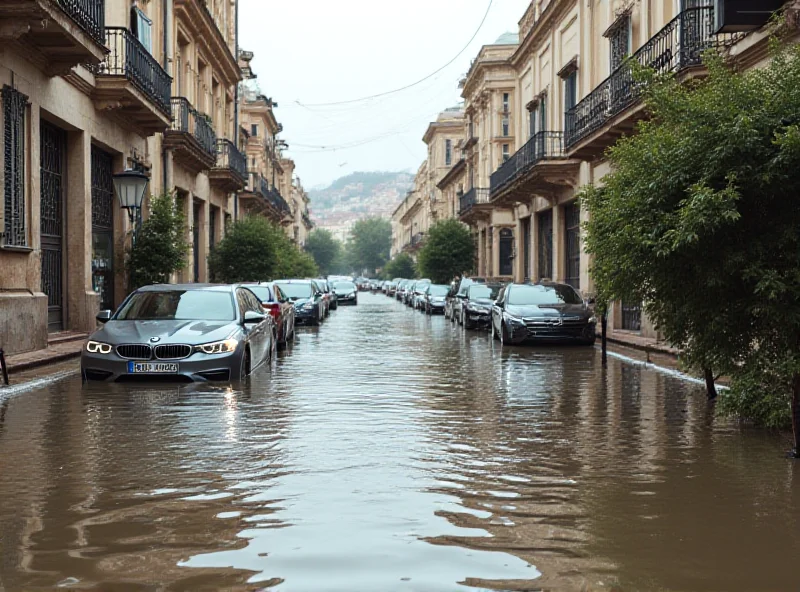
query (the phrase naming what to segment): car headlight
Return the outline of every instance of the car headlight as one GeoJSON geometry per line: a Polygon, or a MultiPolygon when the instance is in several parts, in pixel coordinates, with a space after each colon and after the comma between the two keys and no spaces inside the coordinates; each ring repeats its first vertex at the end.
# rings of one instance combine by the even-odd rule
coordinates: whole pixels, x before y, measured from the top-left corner
{"type": "Polygon", "coordinates": [[[308,302],[310,303],[305,303],[302,307],[303,310],[312,310],[314,307],[314,303],[308,302]]]}
{"type": "Polygon", "coordinates": [[[597,319],[596,316],[592,316],[588,319],[588,323],[591,324],[595,324],[597,323],[597,319]]]}
{"type": "Polygon", "coordinates": [[[475,312],[477,313],[486,311],[486,308],[471,304],[466,304],[466,309],[471,312],[475,312]]]}
{"type": "Polygon", "coordinates": [[[508,322],[509,322],[513,324],[520,324],[520,325],[524,324],[524,323],[523,319],[513,316],[507,313],[504,313],[504,319],[508,322]]]}
{"type": "Polygon", "coordinates": [[[225,340],[199,345],[194,348],[195,352],[201,352],[207,354],[217,354],[230,353],[236,350],[238,343],[237,339],[227,339],[225,340]]]}
{"type": "Polygon", "coordinates": [[[109,354],[112,350],[112,346],[108,344],[100,342],[92,341],[88,341],[86,345],[86,350],[91,353],[109,354]]]}

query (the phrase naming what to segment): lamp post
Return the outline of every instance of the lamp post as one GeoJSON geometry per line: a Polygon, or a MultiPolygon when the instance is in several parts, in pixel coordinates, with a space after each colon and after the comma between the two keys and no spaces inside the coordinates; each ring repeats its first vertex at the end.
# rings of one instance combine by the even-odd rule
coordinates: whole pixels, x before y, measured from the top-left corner
{"type": "Polygon", "coordinates": [[[133,243],[135,244],[141,222],[141,211],[144,195],[149,179],[147,175],[139,171],[133,170],[127,170],[113,175],[113,183],[121,208],[126,209],[128,213],[130,223],[133,230],[133,243]]]}

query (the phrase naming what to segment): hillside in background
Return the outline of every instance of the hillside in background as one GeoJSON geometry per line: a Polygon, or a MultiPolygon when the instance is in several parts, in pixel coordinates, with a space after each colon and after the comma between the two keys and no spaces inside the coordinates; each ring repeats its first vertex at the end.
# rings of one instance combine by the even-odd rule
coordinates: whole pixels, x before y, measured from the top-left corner
{"type": "Polygon", "coordinates": [[[406,172],[356,172],[333,181],[327,188],[309,191],[312,218],[318,227],[328,228],[343,241],[352,224],[359,219],[374,216],[389,218],[394,210],[413,187],[413,174],[406,172]]]}

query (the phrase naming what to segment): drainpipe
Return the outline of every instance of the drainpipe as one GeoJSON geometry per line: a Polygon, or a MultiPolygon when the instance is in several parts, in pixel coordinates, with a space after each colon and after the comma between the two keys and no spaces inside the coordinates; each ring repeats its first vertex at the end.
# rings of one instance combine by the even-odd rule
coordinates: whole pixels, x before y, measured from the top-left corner
{"type": "MultiPolygon", "coordinates": [[[[237,149],[240,149],[239,142],[239,88],[240,84],[238,80],[235,86],[234,107],[234,135],[233,142],[237,149]]],[[[239,48],[238,43],[238,39],[239,21],[238,17],[239,13],[239,1],[236,0],[234,4],[234,50],[236,62],[238,67],[239,48]]],[[[234,220],[238,220],[238,214],[239,207],[238,196],[238,191],[234,193],[234,220]]]]}
{"type": "MultiPolygon", "coordinates": [[[[163,33],[162,38],[163,49],[162,54],[162,66],[167,73],[171,75],[171,69],[170,65],[171,59],[171,28],[172,0],[162,0],[163,33]]],[[[167,151],[163,149],[162,143],[162,191],[167,192],[169,187],[168,168],[168,158],[167,151]]]]}

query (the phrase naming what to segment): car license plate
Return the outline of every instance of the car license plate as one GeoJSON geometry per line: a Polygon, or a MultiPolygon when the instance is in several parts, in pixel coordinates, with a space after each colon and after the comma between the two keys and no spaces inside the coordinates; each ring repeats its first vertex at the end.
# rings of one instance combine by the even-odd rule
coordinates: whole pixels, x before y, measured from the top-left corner
{"type": "Polygon", "coordinates": [[[177,373],[179,370],[179,365],[176,363],[144,363],[128,362],[128,372],[132,374],[137,373],[177,373]]]}

